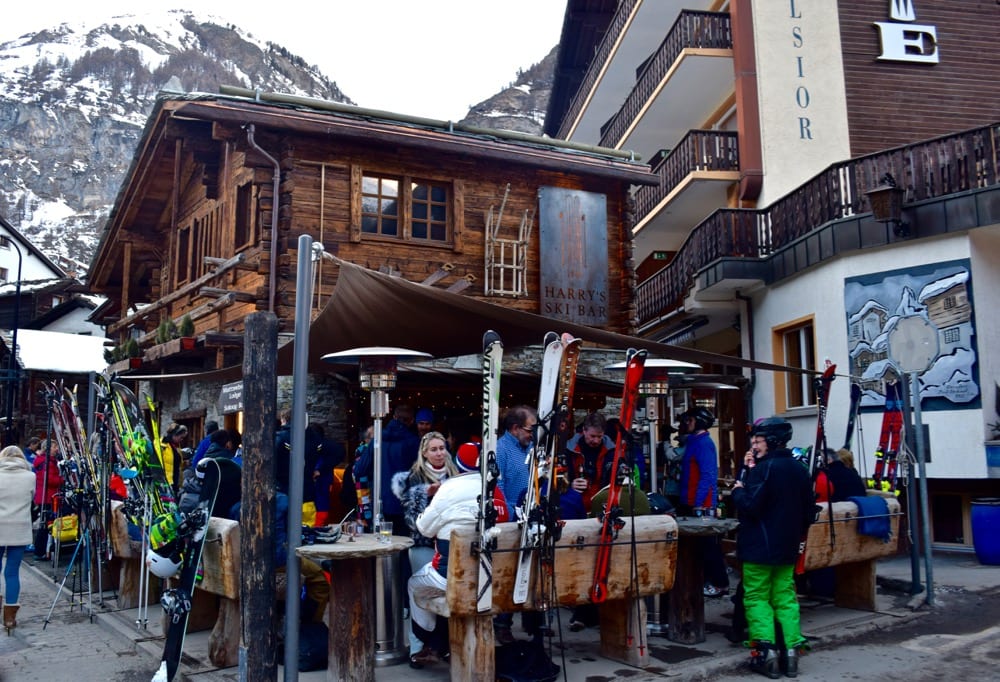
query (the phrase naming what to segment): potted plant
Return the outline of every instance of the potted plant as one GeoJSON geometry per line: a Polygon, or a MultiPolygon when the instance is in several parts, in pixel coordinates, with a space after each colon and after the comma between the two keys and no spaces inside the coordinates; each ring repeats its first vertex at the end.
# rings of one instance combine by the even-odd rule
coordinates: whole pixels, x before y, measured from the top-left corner
{"type": "Polygon", "coordinates": [[[193,350],[195,346],[195,329],[193,321],[189,314],[185,314],[181,320],[179,332],[180,334],[181,350],[193,350]]]}
{"type": "Polygon", "coordinates": [[[141,367],[142,363],[142,359],[141,350],[136,339],[133,338],[128,340],[125,346],[125,351],[129,361],[129,365],[130,369],[137,369],[141,367]]]}

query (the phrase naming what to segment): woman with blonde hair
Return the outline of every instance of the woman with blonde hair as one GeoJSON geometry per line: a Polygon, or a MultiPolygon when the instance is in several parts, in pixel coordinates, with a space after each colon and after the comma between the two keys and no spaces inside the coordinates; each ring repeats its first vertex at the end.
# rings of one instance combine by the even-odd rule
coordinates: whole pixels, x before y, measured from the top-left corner
{"type": "MultiPolygon", "coordinates": [[[[409,470],[393,474],[390,487],[402,504],[404,518],[414,543],[409,550],[410,573],[414,573],[434,557],[434,538],[422,535],[416,525],[417,517],[426,509],[443,482],[459,472],[447,449],[447,442],[443,434],[431,430],[420,439],[417,458],[409,470]]],[[[410,631],[411,664],[418,668],[437,659],[437,654],[429,649],[418,651],[422,642],[410,631]]]]}
{"type": "Polygon", "coordinates": [[[13,445],[0,450],[0,562],[3,566],[4,585],[3,604],[3,623],[9,633],[17,625],[16,617],[19,606],[20,583],[19,570],[26,547],[32,543],[32,528],[31,509],[35,488],[35,476],[20,447],[13,445]]]}

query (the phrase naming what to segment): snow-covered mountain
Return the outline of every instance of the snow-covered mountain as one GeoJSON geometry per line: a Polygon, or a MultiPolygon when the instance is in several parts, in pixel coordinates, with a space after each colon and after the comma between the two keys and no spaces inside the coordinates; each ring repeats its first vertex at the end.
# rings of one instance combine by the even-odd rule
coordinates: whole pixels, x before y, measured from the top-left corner
{"type": "MultiPolygon", "coordinates": [[[[80,264],[88,264],[156,95],[160,89],[215,92],[222,83],[354,104],[331,79],[283,47],[248,34],[223,18],[176,10],[131,15],[73,25],[65,23],[0,45],[0,213],[50,257],[80,274],[80,264]]],[[[538,65],[521,74],[512,86],[471,111],[466,123],[536,133],[541,132],[541,114],[546,108],[554,66],[546,76],[538,65]]]]}

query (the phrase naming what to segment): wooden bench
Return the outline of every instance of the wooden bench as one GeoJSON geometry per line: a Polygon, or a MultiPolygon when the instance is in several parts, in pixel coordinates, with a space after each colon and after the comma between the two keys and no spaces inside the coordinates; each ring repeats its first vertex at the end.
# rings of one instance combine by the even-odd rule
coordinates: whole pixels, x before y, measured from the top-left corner
{"type": "MultiPolygon", "coordinates": [[[[111,523],[108,532],[112,553],[112,561],[117,564],[118,574],[118,604],[120,609],[136,608],[140,604],[139,594],[141,566],[141,542],[130,538],[128,532],[128,522],[122,510],[122,501],[111,501],[111,523]]],[[[151,587],[147,592],[147,604],[158,600],[158,594],[151,587]]]]}
{"type": "MultiPolygon", "coordinates": [[[[209,523],[202,559],[203,579],[196,586],[192,601],[192,612],[189,617],[188,633],[210,629],[208,659],[219,668],[238,665],[240,630],[240,540],[239,527],[236,521],[212,517],[209,523]]],[[[112,519],[110,538],[115,561],[119,564],[119,584],[118,595],[119,607],[123,609],[136,608],[139,604],[139,585],[141,569],[141,542],[129,538],[126,518],[121,511],[121,502],[115,501],[112,505],[112,519]]],[[[150,580],[146,604],[158,603],[160,580],[153,575],[150,580]]]]}
{"type": "MultiPolygon", "coordinates": [[[[478,680],[492,682],[495,678],[493,614],[539,609],[530,590],[526,604],[514,604],[512,598],[521,532],[515,522],[497,525],[500,530],[497,550],[493,555],[493,609],[480,615],[477,611],[478,558],[470,551],[478,537],[475,527],[452,532],[446,595],[431,606],[430,610],[449,618],[451,680],[478,680]]],[[[677,522],[669,516],[635,517],[635,545],[638,580],[634,588],[632,577],[632,532],[629,518],[614,543],[608,580],[608,600],[600,609],[601,655],[634,666],[648,666],[649,655],[646,643],[646,615],[643,597],[669,591],[673,586],[677,552],[677,522]]],[[[554,580],[557,606],[571,606],[590,603],[589,594],[593,578],[601,525],[594,519],[567,521],[555,550],[554,580]]],[[[539,568],[535,561],[533,581],[539,568]]]]}
{"type": "Polygon", "coordinates": [[[834,541],[831,547],[829,504],[820,502],[822,509],[817,520],[810,528],[806,544],[805,571],[835,566],[836,585],[833,603],[841,607],[873,611],[876,607],[876,560],[896,553],[900,516],[900,504],[894,496],[873,493],[883,497],[887,503],[891,534],[889,542],[859,533],[857,519],[859,515],[858,506],[852,502],[833,502],[834,541]]]}
{"type": "Polygon", "coordinates": [[[209,638],[208,657],[212,664],[221,667],[230,667],[238,664],[241,627],[240,580],[240,532],[238,523],[233,520],[211,517],[202,556],[203,578],[196,586],[188,628],[189,632],[213,628],[209,638]]]}

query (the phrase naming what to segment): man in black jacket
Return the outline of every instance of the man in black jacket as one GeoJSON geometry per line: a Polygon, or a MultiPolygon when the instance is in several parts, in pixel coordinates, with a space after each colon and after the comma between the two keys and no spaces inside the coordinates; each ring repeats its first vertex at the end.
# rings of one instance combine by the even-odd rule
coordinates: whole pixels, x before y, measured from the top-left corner
{"type": "Polygon", "coordinates": [[[801,540],[815,516],[814,496],[808,472],[793,457],[787,446],[792,434],[791,423],[779,418],[768,418],[755,425],[751,437],[751,450],[745,454],[746,477],[735,483],[732,495],[740,523],[737,540],[738,553],[743,563],[744,600],[751,648],[751,669],[773,679],[780,677],[780,649],[787,652],[786,675],[796,677],[798,668],[798,649],[806,642],[800,630],[800,617],[793,575],[801,540]],[[776,642],[775,619],[780,624],[784,642],[776,642]]]}

